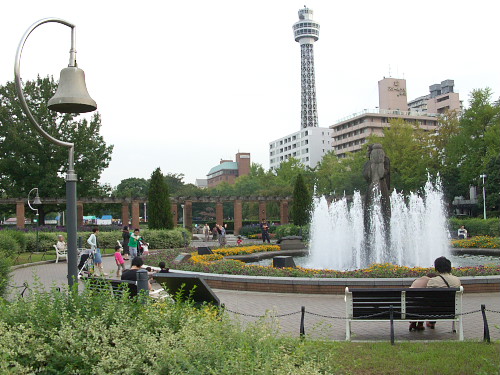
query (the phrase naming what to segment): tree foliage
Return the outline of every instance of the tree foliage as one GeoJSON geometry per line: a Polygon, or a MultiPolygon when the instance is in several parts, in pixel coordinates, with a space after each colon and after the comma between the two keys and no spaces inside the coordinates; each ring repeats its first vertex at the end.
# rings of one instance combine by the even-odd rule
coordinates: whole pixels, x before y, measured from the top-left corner
{"type": "Polygon", "coordinates": [[[330,195],[342,195],[346,194],[350,195],[357,191],[365,192],[367,184],[362,175],[363,166],[366,161],[366,152],[348,153],[345,158],[339,159],[332,150],[324,156],[316,171],[317,183],[316,193],[321,195],[325,194],[330,195]]]}
{"type": "Polygon", "coordinates": [[[173,229],[173,221],[168,186],[165,181],[165,179],[159,167],[152,173],[151,177],[148,196],[149,228],[152,229],[173,229]]]}
{"type": "Polygon", "coordinates": [[[310,213],[312,201],[312,195],[307,187],[303,176],[299,173],[296,178],[293,191],[293,198],[292,215],[293,223],[300,226],[307,225],[310,219],[310,213]]]}
{"type": "MultiPolygon", "coordinates": [[[[41,197],[65,197],[65,177],[68,166],[68,149],[51,143],[34,130],[22,110],[16,94],[14,82],[9,82],[0,87],[0,190],[3,197],[25,197],[32,188],[38,187],[41,197]]],[[[104,196],[108,191],[108,187],[100,185],[98,181],[102,172],[110,163],[113,146],[106,144],[100,133],[101,119],[99,113],[95,113],[89,118],[76,119],[75,114],[61,114],[48,110],[47,103],[57,90],[57,83],[51,78],[38,78],[34,81],[27,81],[24,88],[26,100],[33,115],[44,130],[55,138],[75,144],[75,170],[78,177],[77,189],[78,196],[104,196]]],[[[42,205],[40,214],[50,211],[50,207],[42,205]]]]}
{"type": "Polygon", "coordinates": [[[149,181],[143,178],[137,178],[133,177],[122,180],[113,192],[112,195],[116,197],[123,198],[143,198],[148,195],[149,185],[149,181]]]}

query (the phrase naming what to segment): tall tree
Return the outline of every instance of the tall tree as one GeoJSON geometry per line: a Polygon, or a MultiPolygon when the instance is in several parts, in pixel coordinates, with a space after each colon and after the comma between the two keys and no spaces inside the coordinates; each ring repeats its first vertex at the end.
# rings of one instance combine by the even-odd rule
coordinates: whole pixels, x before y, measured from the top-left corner
{"type": "Polygon", "coordinates": [[[292,217],[294,224],[302,226],[308,224],[310,219],[310,213],[312,201],[312,196],[309,190],[306,185],[305,181],[302,174],[298,174],[296,178],[294,187],[293,192],[293,196],[292,217]]]}
{"type": "Polygon", "coordinates": [[[438,160],[433,142],[433,137],[432,133],[422,130],[418,125],[398,119],[390,121],[390,128],[384,129],[384,137],[370,136],[369,143],[381,143],[383,148],[391,163],[391,185],[399,191],[416,191],[424,186],[427,180],[427,173],[436,174],[438,169],[438,160]]]}
{"type": "Polygon", "coordinates": [[[149,219],[148,224],[150,229],[173,229],[173,221],[168,186],[165,181],[165,179],[159,167],[151,174],[150,185],[148,195],[148,215],[149,219]]]}
{"type": "Polygon", "coordinates": [[[350,195],[357,191],[365,192],[367,184],[362,175],[363,167],[366,160],[366,152],[361,151],[356,153],[347,153],[345,158],[338,158],[333,151],[325,155],[317,169],[317,194],[334,194],[337,196],[346,194],[350,195]]]}
{"type": "MultiPolygon", "coordinates": [[[[490,88],[473,90],[470,97],[470,106],[464,112],[459,122],[459,132],[454,136],[450,140],[446,147],[446,151],[449,158],[448,163],[459,168],[459,186],[463,196],[467,195],[470,185],[479,186],[479,177],[481,174],[494,175],[496,171],[494,169],[496,164],[495,160],[500,154],[500,102],[492,103],[492,94],[490,88]]],[[[500,192],[498,186],[492,186],[493,190],[490,194],[498,194],[500,192]]]]}
{"type": "Polygon", "coordinates": [[[121,198],[125,198],[140,197],[144,198],[148,195],[149,183],[150,182],[143,178],[137,178],[131,177],[133,178],[128,178],[121,181],[113,192],[113,196],[121,198]]]}
{"type": "MultiPolygon", "coordinates": [[[[39,135],[31,126],[22,110],[16,94],[14,82],[7,82],[0,89],[0,191],[4,197],[26,197],[31,188],[38,187],[41,197],[65,197],[65,176],[68,165],[68,149],[52,144],[39,135]]],[[[56,91],[57,83],[51,78],[38,78],[34,81],[28,81],[24,86],[25,95],[28,105],[34,116],[46,132],[58,139],[75,143],[75,170],[78,177],[77,189],[78,196],[105,196],[108,189],[98,183],[102,172],[110,163],[113,146],[106,144],[100,133],[101,119],[97,112],[89,118],[76,119],[74,114],[61,114],[48,110],[47,103],[56,91]]],[[[40,208],[41,223],[45,213],[57,208],[44,205],[40,208]]]]}

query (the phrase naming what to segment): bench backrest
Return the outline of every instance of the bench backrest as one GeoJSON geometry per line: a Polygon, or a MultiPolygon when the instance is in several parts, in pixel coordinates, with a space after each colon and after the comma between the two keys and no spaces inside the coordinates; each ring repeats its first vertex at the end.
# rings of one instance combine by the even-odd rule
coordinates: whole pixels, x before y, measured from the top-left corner
{"type": "Polygon", "coordinates": [[[459,288],[395,288],[379,289],[375,288],[371,289],[352,289],[346,288],[346,301],[348,304],[348,315],[355,319],[389,319],[390,315],[390,306],[392,306],[394,312],[393,319],[408,319],[412,318],[412,314],[427,315],[440,316],[444,318],[450,318],[460,312],[461,308],[461,298],[463,287],[459,288]],[[381,313],[380,316],[372,317],[368,316],[381,313]]]}
{"type": "Polygon", "coordinates": [[[129,297],[133,297],[137,296],[137,282],[132,281],[128,280],[110,279],[96,278],[85,278],[87,288],[93,291],[106,293],[110,293],[114,296],[121,296],[128,292],[129,297]]]}
{"type": "Polygon", "coordinates": [[[204,279],[195,274],[175,273],[168,272],[170,273],[157,273],[153,275],[153,278],[165,288],[174,300],[179,296],[182,299],[187,299],[189,296],[196,304],[211,303],[216,306],[220,306],[220,301],[208,284],[204,279]],[[183,291],[182,295],[178,292],[183,291]]]}

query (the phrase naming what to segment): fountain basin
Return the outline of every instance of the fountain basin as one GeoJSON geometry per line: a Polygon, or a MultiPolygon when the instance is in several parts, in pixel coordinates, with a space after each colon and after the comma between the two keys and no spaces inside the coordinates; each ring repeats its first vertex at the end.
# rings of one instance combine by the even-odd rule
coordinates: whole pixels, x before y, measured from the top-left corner
{"type": "MultiPolygon", "coordinates": [[[[238,275],[216,274],[176,270],[170,270],[173,272],[195,274],[205,279],[211,288],[231,290],[264,292],[285,293],[344,295],[346,287],[353,288],[378,288],[409,287],[415,278],[311,278],[289,277],[271,277],[238,275]]],[[[489,293],[500,292],[500,275],[489,276],[459,277],[466,293],[489,293]]]]}

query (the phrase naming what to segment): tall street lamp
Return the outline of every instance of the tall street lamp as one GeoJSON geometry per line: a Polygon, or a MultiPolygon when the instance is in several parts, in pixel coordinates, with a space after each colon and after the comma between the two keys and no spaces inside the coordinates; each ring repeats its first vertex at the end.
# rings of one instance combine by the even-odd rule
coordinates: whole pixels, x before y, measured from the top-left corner
{"type": "Polygon", "coordinates": [[[483,215],[485,221],[486,219],[486,209],[485,184],[485,179],[487,176],[486,174],[482,174],[478,177],[482,178],[483,188],[483,215]]]}
{"type": "Polygon", "coordinates": [[[32,192],[36,190],[36,195],[33,201],[33,205],[41,205],[41,201],[39,195],[39,189],[37,188],[32,188],[28,194],[27,202],[29,207],[31,210],[35,211],[36,215],[36,224],[37,222],[36,231],[36,251],[39,252],[39,213],[38,209],[31,206],[30,201],[30,196],[32,192]]]}
{"type": "Polygon", "coordinates": [[[51,143],[68,148],[69,153],[68,160],[68,169],[66,177],[67,230],[68,242],[68,282],[71,287],[77,280],[78,273],[77,262],[77,227],[76,186],[77,178],[74,168],[74,143],[67,142],[56,139],[43,130],[31,113],[25,100],[20,75],[20,61],[23,48],[26,41],[30,34],[40,25],[53,22],[62,24],[71,28],[71,43],[69,65],[61,71],[58,89],[55,94],[48,102],[48,109],[63,113],[84,113],[93,111],[97,109],[96,103],[89,95],[86,87],[84,71],[77,67],[75,43],[75,25],[67,21],[56,18],[45,18],[36,22],[28,28],[21,40],[17,50],[14,69],[16,91],[23,110],[36,131],[51,143]]]}

